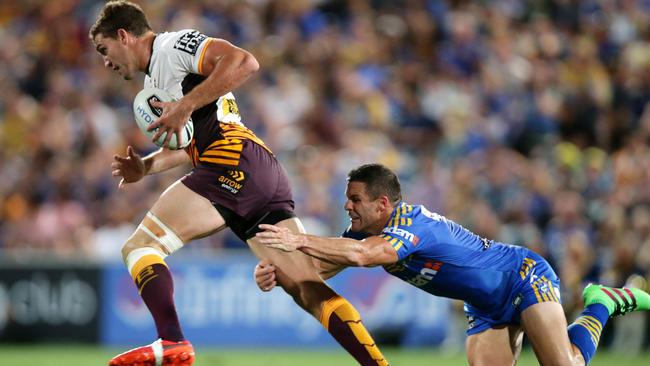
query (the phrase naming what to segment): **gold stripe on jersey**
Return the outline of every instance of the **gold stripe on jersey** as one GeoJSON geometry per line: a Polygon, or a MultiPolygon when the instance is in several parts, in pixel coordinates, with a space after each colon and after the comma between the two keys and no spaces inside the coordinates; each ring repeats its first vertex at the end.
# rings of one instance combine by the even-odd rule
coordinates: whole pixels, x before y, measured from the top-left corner
{"type": "Polygon", "coordinates": [[[536,263],[536,261],[530,258],[526,257],[523,262],[521,267],[519,271],[520,276],[522,280],[527,276],[530,271],[530,270],[536,263]]]}
{"type": "Polygon", "coordinates": [[[395,215],[388,225],[389,226],[397,227],[400,221],[400,211],[402,211],[398,208],[395,212],[395,215]]]}
{"type": "Polygon", "coordinates": [[[237,166],[239,165],[239,160],[228,159],[220,158],[213,158],[204,157],[200,158],[200,162],[205,162],[224,165],[237,166]]]}
{"type": "Polygon", "coordinates": [[[199,161],[199,157],[198,152],[196,148],[196,144],[194,139],[193,138],[189,145],[185,148],[186,153],[188,154],[191,160],[193,166],[197,165],[199,161]]]}
{"type": "Polygon", "coordinates": [[[400,218],[400,225],[405,226],[411,226],[412,224],[412,219],[410,218],[400,218]]]}
{"type": "Polygon", "coordinates": [[[215,141],[204,150],[199,157],[199,161],[203,162],[227,165],[232,166],[238,166],[241,156],[241,152],[243,149],[243,140],[239,139],[223,139],[215,141]]]}
{"type": "Polygon", "coordinates": [[[402,214],[403,215],[405,215],[412,211],[412,207],[409,205],[404,204],[401,208],[402,214]]]}
{"type": "Polygon", "coordinates": [[[553,283],[544,276],[541,276],[542,280],[546,283],[549,289],[549,293],[550,301],[559,302],[560,302],[554,290],[553,283]]]}
{"type": "Polygon", "coordinates": [[[219,150],[225,150],[230,151],[241,152],[243,149],[243,144],[233,144],[231,145],[223,145],[219,147],[219,150]]]}
{"type": "Polygon", "coordinates": [[[536,297],[538,303],[544,302],[541,297],[536,283],[532,283],[530,284],[534,291],[534,293],[536,297]]]}
{"type": "Polygon", "coordinates": [[[202,162],[234,166],[238,166],[243,148],[244,141],[249,140],[259,145],[272,154],[272,151],[250,130],[241,124],[235,123],[220,123],[221,134],[224,138],[212,142],[204,151],[199,154],[193,141],[192,146],[188,149],[188,153],[193,159],[195,166],[198,162],[202,162]]]}
{"type": "Polygon", "coordinates": [[[231,139],[225,139],[217,140],[210,144],[206,149],[206,151],[221,146],[233,146],[242,145],[243,140],[241,139],[229,138],[231,139]]]}
{"type": "Polygon", "coordinates": [[[403,241],[399,240],[401,241],[398,241],[396,245],[393,245],[393,249],[394,247],[395,251],[397,251],[404,245],[403,241]]]}
{"type": "Polygon", "coordinates": [[[213,39],[212,38],[208,38],[206,41],[206,43],[201,52],[198,63],[198,72],[201,76],[203,72],[202,68],[204,57],[210,43],[213,39]]]}
{"type": "Polygon", "coordinates": [[[243,152],[243,145],[244,139],[236,138],[226,138],[214,141],[202,152],[199,158],[199,161],[203,162],[226,165],[233,166],[238,166],[242,150],[243,152]]]}
{"type": "Polygon", "coordinates": [[[227,139],[232,138],[244,138],[252,141],[263,147],[265,149],[270,153],[273,152],[265,145],[263,141],[256,136],[253,132],[244,126],[240,124],[232,123],[221,123],[220,126],[222,131],[222,135],[227,139]]]}
{"type": "Polygon", "coordinates": [[[216,150],[212,150],[206,151],[200,156],[205,157],[221,157],[230,158],[238,160],[241,156],[241,154],[236,152],[228,151],[222,151],[220,148],[219,150],[215,149],[216,150]]]}

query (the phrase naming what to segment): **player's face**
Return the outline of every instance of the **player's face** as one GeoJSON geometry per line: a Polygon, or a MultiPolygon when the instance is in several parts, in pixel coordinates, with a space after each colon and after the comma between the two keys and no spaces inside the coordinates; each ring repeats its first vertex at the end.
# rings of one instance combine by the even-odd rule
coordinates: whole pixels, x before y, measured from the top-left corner
{"type": "Polygon", "coordinates": [[[380,206],[379,199],[371,200],[366,191],[366,183],[353,181],[348,183],[346,191],[347,200],[344,207],[351,219],[351,231],[365,232],[371,234],[380,234],[375,230],[383,228],[382,216],[380,206]]]}
{"type": "Polygon", "coordinates": [[[101,34],[98,34],[94,39],[96,49],[102,56],[105,67],[111,69],[127,80],[131,80],[137,72],[135,60],[128,48],[120,39],[105,37],[101,34]]]}

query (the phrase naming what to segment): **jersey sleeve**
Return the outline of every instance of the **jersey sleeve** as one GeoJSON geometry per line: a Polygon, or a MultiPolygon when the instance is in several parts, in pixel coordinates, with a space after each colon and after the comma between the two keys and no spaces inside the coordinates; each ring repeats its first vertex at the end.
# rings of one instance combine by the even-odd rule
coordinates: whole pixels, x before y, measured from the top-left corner
{"type": "Polygon", "coordinates": [[[195,74],[201,74],[202,61],[208,46],[212,39],[196,30],[189,29],[185,30],[179,31],[177,36],[173,42],[170,52],[176,60],[177,65],[184,71],[195,74]]]}
{"type": "Polygon", "coordinates": [[[397,226],[390,226],[383,229],[379,236],[387,241],[391,245],[398,255],[399,259],[401,260],[410,255],[413,254],[419,250],[420,237],[415,232],[413,227],[409,225],[401,225],[397,226]]]}
{"type": "MultiPolygon", "coordinates": [[[[177,68],[187,73],[198,74],[203,74],[202,65],[204,56],[209,45],[213,38],[208,37],[196,30],[191,29],[187,29],[178,32],[173,41],[172,47],[167,49],[172,63],[177,68]]],[[[217,118],[220,122],[227,123],[241,123],[241,116],[234,96],[232,92],[228,92],[217,100],[217,118]]]]}

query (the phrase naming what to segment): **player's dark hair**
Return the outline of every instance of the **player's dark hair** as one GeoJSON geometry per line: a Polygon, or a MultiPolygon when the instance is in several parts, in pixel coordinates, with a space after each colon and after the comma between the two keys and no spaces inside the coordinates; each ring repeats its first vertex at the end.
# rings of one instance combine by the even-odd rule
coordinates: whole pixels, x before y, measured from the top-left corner
{"type": "Polygon", "coordinates": [[[105,37],[116,38],[118,29],[124,29],[136,36],[140,36],[146,32],[152,30],[142,9],[139,5],[128,1],[120,0],[107,2],[103,8],[96,21],[89,31],[90,38],[93,39],[99,34],[105,37]]]}
{"type": "Polygon", "coordinates": [[[402,198],[401,193],[401,186],[397,175],[388,168],[380,164],[366,164],[352,170],[348,174],[348,182],[364,182],[366,190],[370,199],[375,200],[382,195],[386,195],[395,206],[402,198]]]}

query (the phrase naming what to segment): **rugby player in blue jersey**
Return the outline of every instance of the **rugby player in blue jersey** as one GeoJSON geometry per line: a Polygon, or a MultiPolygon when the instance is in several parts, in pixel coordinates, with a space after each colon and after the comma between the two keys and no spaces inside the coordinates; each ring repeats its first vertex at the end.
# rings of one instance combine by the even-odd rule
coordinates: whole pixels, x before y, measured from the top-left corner
{"type": "MultiPolygon", "coordinates": [[[[583,292],[585,309],[569,327],[560,302],[559,280],[554,271],[542,257],[524,247],[509,245],[480,237],[452,221],[419,205],[412,205],[402,201],[399,180],[393,172],[380,164],[368,164],[349,172],[345,207],[351,219],[351,225],[341,238],[326,238],[292,232],[288,229],[272,225],[261,225],[257,237],[263,245],[285,251],[300,251],[315,258],[325,277],[330,277],[347,266],[383,266],[387,272],[433,295],[463,300],[469,322],[466,350],[470,365],[514,365],[521,349],[523,333],[527,335],[541,365],[585,365],[593,357],[603,328],[609,318],[636,310],[650,310],[650,295],[637,288],[614,288],[597,285],[588,285],[583,292]]],[[[275,270],[272,264],[262,261],[256,268],[256,282],[266,292],[275,286],[275,270]]]]}

